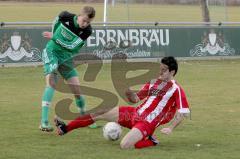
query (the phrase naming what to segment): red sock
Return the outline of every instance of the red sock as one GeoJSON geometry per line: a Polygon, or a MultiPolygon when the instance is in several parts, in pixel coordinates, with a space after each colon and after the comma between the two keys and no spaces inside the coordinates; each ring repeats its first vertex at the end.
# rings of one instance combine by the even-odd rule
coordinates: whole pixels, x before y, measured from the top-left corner
{"type": "Polygon", "coordinates": [[[139,149],[148,147],[153,146],[155,146],[153,142],[151,140],[147,139],[146,140],[142,140],[138,141],[135,145],[135,148],[139,149]]]}
{"type": "Polygon", "coordinates": [[[89,113],[88,115],[84,115],[79,117],[72,121],[68,123],[66,127],[66,131],[68,132],[74,129],[80,128],[81,127],[85,127],[92,124],[93,122],[94,124],[94,121],[90,115],[89,113]]]}

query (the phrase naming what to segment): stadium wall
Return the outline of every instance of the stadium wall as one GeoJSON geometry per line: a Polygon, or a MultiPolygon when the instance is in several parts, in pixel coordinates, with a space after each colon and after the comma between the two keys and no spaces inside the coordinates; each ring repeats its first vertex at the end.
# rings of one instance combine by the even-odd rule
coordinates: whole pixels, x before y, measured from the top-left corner
{"type": "MultiPolygon", "coordinates": [[[[126,27],[120,26],[94,26],[93,33],[88,39],[85,46],[80,51],[80,57],[76,57],[77,60],[92,60],[96,59],[109,60],[113,58],[113,55],[116,58],[141,59],[156,59],[165,56],[172,56],[184,58],[188,58],[192,57],[196,58],[213,57],[240,57],[240,47],[239,43],[240,39],[240,32],[239,27],[229,26],[216,27],[204,26],[183,26],[179,27],[175,26],[166,27],[158,26],[130,26],[126,27]]],[[[41,63],[41,54],[47,42],[48,41],[41,36],[42,32],[51,28],[47,27],[2,27],[0,30],[0,64],[3,66],[7,64],[16,64],[21,63],[26,65],[35,63],[37,64],[41,63]]]]}

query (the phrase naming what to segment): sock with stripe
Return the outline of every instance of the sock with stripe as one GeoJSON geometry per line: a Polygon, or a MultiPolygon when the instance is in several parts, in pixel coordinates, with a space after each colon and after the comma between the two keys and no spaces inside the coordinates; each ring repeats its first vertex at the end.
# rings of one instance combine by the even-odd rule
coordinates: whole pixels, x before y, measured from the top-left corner
{"type": "Polygon", "coordinates": [[[51,104],[52,99],[54,94],[54,89],[51,87],[46,87],[43,94],[42,101],[42,113],[41,122],[44,123],[48,123],[49,109],[49,108],[51,104]]]}
{"type": "Polygon", "coordinates": [[[85,112],[85,100],[83,96],[79,96],[81,97],[75,99],[76,105],[80,110],[80,114],[83,115],[85,112]]]}
{"type": "MultiPolygon", "coordinates": [[[[80,113],[80,115],[84,115],[86,110],[84,109],[86,109],[85,106],[85,99],[82,95],[78,98],[76,98],[76,104],[79,109],[80,113]]],[[[97,126],[96,123],[91,124],[93,125],[89,125],[89,127],[94,129],[98,127],[97,126]]]]}
{"type": "Polygon", "coordinates": [[[85,114],[87,115],[83,115],[70,122],[66,125],[66,131],[68,132],[73,130],[74,129],[80,128],[81,127],[85,127],[90,125],[94,123],[94,121],[91,116],[90,114],[85,114]]]}

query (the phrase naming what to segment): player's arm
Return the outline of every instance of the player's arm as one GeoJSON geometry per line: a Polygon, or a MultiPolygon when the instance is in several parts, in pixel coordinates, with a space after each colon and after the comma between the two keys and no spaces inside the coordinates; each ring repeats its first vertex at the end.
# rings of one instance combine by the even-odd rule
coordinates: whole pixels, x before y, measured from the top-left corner
{"type": "Polygon", "coordinates": [[[127,97],[130,102],[135,103],[140,102],[138,101],[142,100],[148,96],[149,89],[150,85],[150,82],[147,83],[136,93],[129,89],[127,89],[126,94],[127,97]]]}
{"type": "Polygon", "coordinates": [[[43,37],[49,39],[51,39],[53,34],[51,33],[53,32],[46,31],[45,30],[42,34],[43,37]]]}
{"type": "Polygon", "coordinates": [[[47,31],[44,31],[42,34],[42,36],[48,39],[51,39],[52,38],[54,33],[60,24],[62,20],[63,21],[68,20],[72,15],[72,14],[66,11],[61,12],[57,17],[56,17],[52,23],[52,28],[51,32],[47,31]]]}
{"type": "Polygon", "coordinates": [[[44,31],[42,34],[43,37],[49,39],[51,39],[53,35],[53,34],[59,25],[60,23],[59,19],[64,17],[66,13],[66,11],[62,12],[58,15],[60,16],[57,16],[54,20],[52,24],[52,28],[51,32],[49,31],[44,31]]]}
{"type": "Polygon", "coordinates": [[[126,94],[127,97],[130,102],[135,103],[139,102],[140,100],[137,95],[137,94],[132,91],[133,90],[127,89],[126,94]]]}
{"type": "Polygon", "coordinates": [[[68,20],[72,18],[72,14],[66,11],[62,11],[54,20],[52,24],[52,33],[53,35],[61,23],[68,20]]]}
{"type": "Polygon", "coordinates": [[[161,131],[162,133],[167,135],[171,134],[174,129],[179,125],[180,125],[180,123],[185,119],[183,118],[187,118],[188,114],[189,113],[181,113],[177,112],[172,122],[169,126],[169,127],[161,129],[161,131]]]}
{"type": "Polygon", "coordinates": [[[171,134],[174,129],[179,125],[180,125],[185,118],[187,118],[190,113],[188,102],[186,97],[185,93],[181,87],[180,86],[174,94],[175,99],[175,103],[177,108],[178,109],[176,114],[175,115],[173,120],[169,126],[169,127],[161,129],[161,132],[168,135],[171,134]]]}

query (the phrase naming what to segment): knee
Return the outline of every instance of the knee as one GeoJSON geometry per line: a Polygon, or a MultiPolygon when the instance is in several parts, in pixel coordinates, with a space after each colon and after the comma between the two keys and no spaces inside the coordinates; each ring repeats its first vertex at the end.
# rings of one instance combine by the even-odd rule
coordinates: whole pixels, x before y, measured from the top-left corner
{"type": "Polygon", "coordinates": [[[47,87],[51,87],[55,89],[56,89],[57,77],[55,74],[48,74],[46,77],[46,85],[47,87]]]}
{"type": "Polygon", "coordinates": [[[121,141],[120,145],[121,149],[129,149],[133,147],[133,146],[130,142],[122,141],[121,141]]]}
{"type": "Polygon", "coordinates": [[[79,94],[81,93],[77,94],[74,92],[73,92],[76,99],[78,99],[82,96],[79,94]]]}
{"type": "Polygon", "coordinates": [[[49,80],[48,85],[49,86],[55,89],[56,89],[56,82],[52,80],[49,80]]]}

